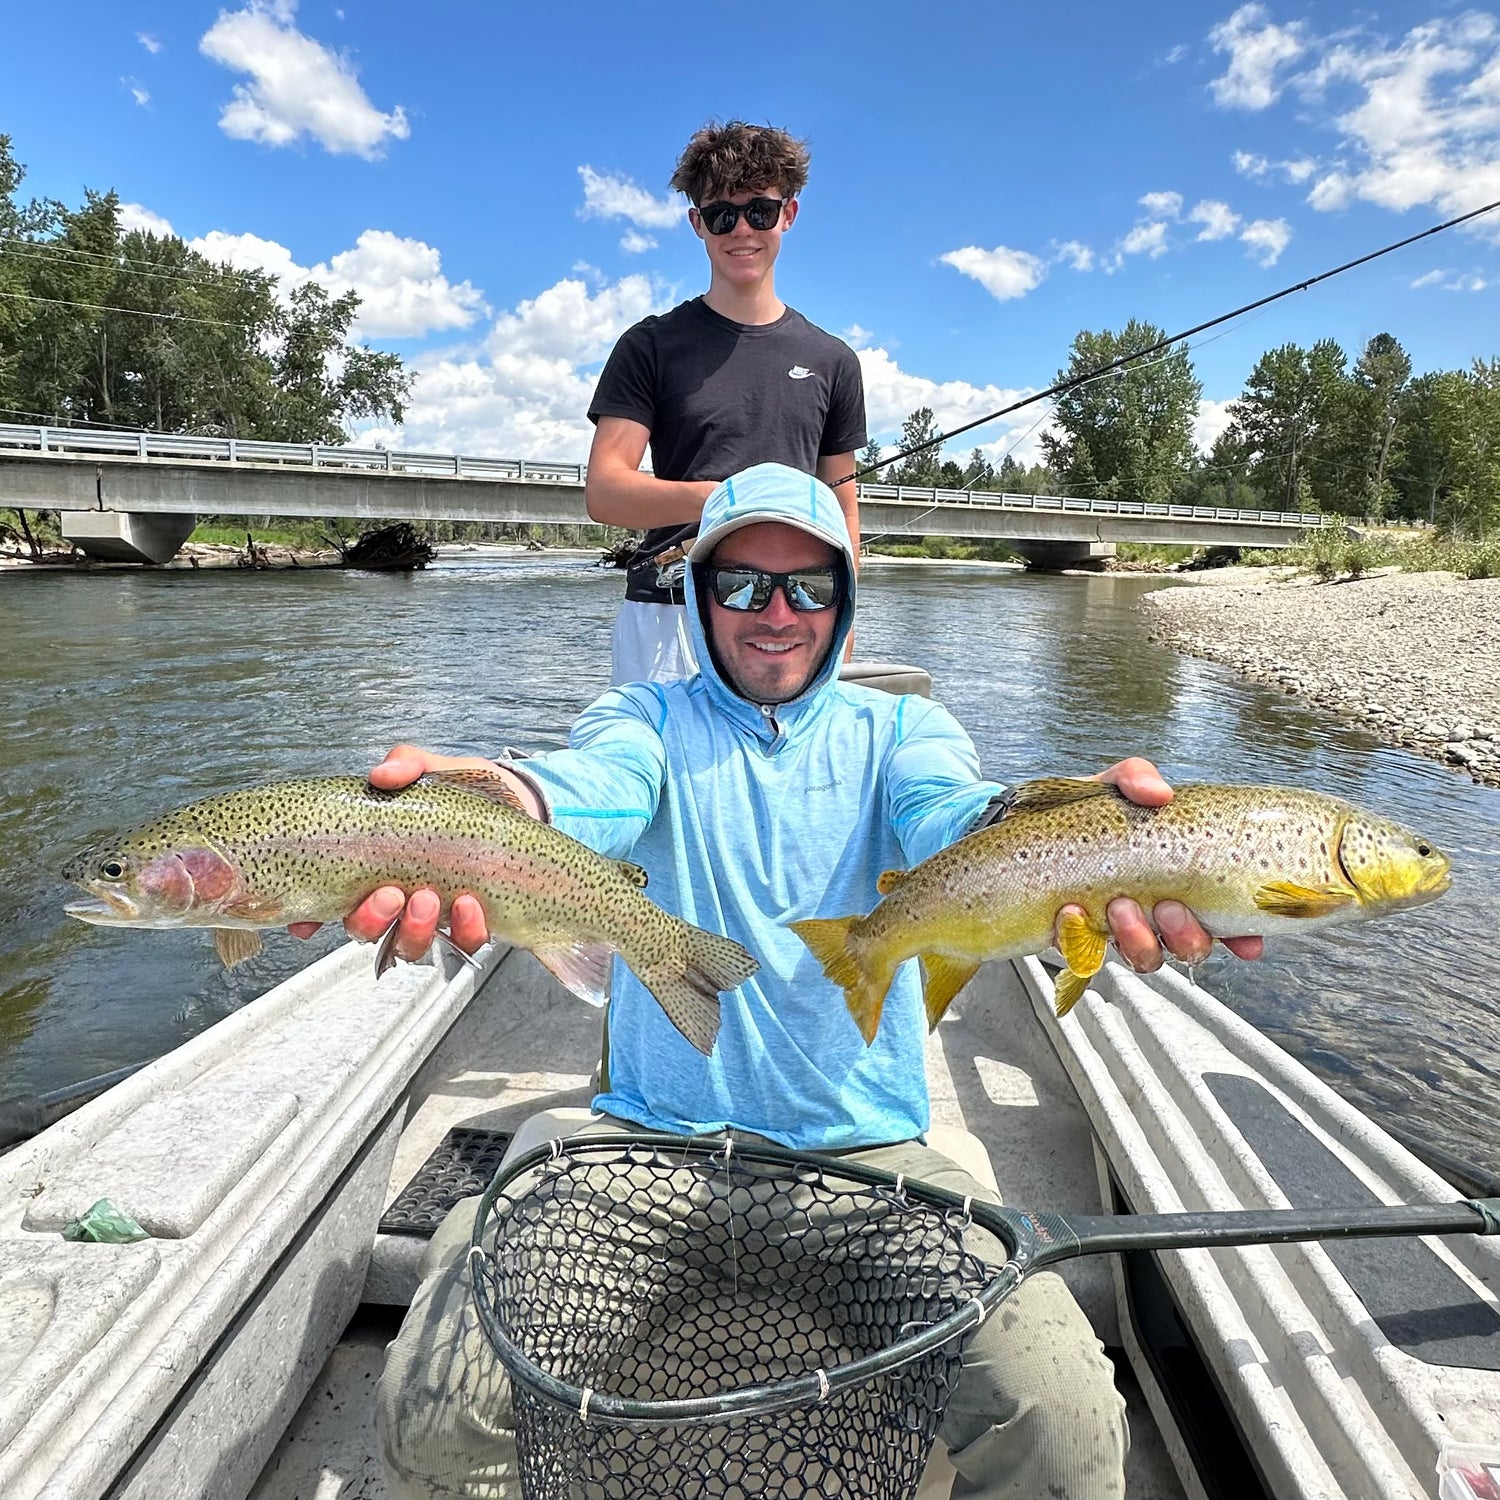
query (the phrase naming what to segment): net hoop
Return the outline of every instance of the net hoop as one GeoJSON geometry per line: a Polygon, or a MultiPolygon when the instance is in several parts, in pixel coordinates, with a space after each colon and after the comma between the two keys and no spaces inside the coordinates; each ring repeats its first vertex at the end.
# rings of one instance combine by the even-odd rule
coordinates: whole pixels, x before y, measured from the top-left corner
{"type": "Polygon", "coordinates": [[[470,1243],[471,1297],[480,1323],[493,1350],[513,1379],[535,1395],[585,1421],[644,1428],[679,1426],[772,1414],[825,1402],[832,1395],[857,1388],[967,1336],[1018,1286],[1030,1266],[1030,1216],[978,1202],[924,1182],[914,1182],[855,1161],[718,1137],[688,1137],[644,1132],[611,1132],[552,1141],[524,1155],[498,1173],[480,1199],[470,1243]],[[485,1275],[475,1274],[491,1256],[483,1238],[494,1207],[513,1184],[550,1162],[591,1157],[640,1160],[668,1151],[678,1165],[715,1160],[779,1168],[793,1181],[805,1174],[820,1182],[826,1177],[857,1183],[889,1194],[894,1201],[916,1203],[980,1225],[1003,1242],[1009,1255],[979,1292],[949,1314],[877,1351],[806,1374],[700,1397],[643,1401],[610,1395],[561,1380],[526,1354],[502,1328],[485,1275]]]}

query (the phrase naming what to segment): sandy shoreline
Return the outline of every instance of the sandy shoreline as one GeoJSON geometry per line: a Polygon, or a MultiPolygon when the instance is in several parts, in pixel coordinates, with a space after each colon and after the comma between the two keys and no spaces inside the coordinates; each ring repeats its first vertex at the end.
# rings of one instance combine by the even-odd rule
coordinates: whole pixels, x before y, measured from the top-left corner
{"type": "Polygon", "coordinates": [[[1327,585],[1292,577],[1268,579],[1265,570],[1235,569],[1195,577],[1213,587],[1169,588],[1142,596],[1155,636],[1184,653],[1216,660],[1366,728],[1391,744],[1403,745],[1468,773],[1477,782],[1500,787],[1500,579],[1467,580],[1448,573],[1409,574],[1393,571],[1327,585]]]}

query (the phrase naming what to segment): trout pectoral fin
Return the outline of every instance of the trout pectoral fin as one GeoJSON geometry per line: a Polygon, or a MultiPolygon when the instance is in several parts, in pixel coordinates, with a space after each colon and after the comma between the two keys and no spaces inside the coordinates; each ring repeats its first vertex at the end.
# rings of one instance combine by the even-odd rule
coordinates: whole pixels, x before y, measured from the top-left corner
{"type": "Polygon", "coordinates": [[[445,783],[498,802],[524,813],[528,810],[507,779],[495,772],[477,768],[424,773],[423,780],[445,783]]]}
{"type": "Polygon", "coordinates": [[[232,968],[242,962],[252,958],[261,951],[263,945],[260,933],[252,929],[232,928],[214,928],[213,933],[214,947],[226,969],[232,968]]]}
{"type": "Polygon", "coordinates": [[[1076,973],[1069,969],[1059,972],[1054,982],[1055,1000],[1055,1012],[1059,1020],[1070,1011],[1085,992],[1092,976],[1076,973]]]}
{"type": "Polygon", "coordinates": [[[609,943],[579,943],[566,946],[533,949],[536,958],[571,992],[595,1006],[604,1006],[609,1000],[612,965],[615,950],[609,943]]]}
{"type": "Polygon", "coordinates": [[[1111,784],[1080,778],[1048,777],[1024,783],[1017,788],[1013,799],[1005,814],[1007,818],[1021,812],[1039,811],[1102,796],[1113,797],[1119,795],[1111,784]]]}
{"type": "Polygon", "coordinates": [[[1256,908],[1271,914],[1291,918],[1313,918],[1326,916],[1344,909],[1358,898],[1347,888],[1331,887],[1310,888],[1290,881],[1269,883],[1257,889],[1254,895],[1256,908]]]}
{"type": "Polygon", "coordinates": [[[979,969],[979,962],[966,958],[959,958],[937,953],[921,955],[924,1006],[930,1031],[935,1028],[951,1002],[979,969]]]}
{"type": "Polygon", "coordinates": [[[1102,967],[1108,936],[1107,932],[1090,922],[1085,915],[1077,911],[1066,911],[1057,921],[1057,938],[1058,948],[1069,970],[1087,980],[1102,967]]]}

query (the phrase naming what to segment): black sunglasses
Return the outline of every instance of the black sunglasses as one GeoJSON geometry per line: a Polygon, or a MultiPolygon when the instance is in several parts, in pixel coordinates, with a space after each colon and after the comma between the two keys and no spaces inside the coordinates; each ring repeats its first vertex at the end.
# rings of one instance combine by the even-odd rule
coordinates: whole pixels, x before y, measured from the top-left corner
{"type": "Polygon", "coordinates": [[[789,198],[758,197],[742,205],[722,200],[698,207],[698,211],[705,229],[717,237],[733,231],[742,213],[751,229],[763,232],[772,229],[779,220],[789,198]]]}
{"type": "Polygon", "coordinates": [[[762,612],[769,604],[774,590],[780,586],[791,609],[797,612],[820,612],[838,603],[840,588],[839,573],[832,567],[825,566],[800,569],[782,573],[746,567],[711,567],[707,574],[708,585],[716,602],[723,608],[740,612],[762,612]]]}

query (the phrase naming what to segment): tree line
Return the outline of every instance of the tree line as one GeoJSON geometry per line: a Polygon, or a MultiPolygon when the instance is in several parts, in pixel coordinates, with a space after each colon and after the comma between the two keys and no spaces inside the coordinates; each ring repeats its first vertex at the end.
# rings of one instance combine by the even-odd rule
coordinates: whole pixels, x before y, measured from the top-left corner
{"type": "Polygon", "coordinates": [[[352,423],[372,418],[401,422],[411,383],[399,357],[348,340],[360,299],[352,291],[336,296],[312,282],[279,296],[275,276],[215,263],[174,235],[122,229],[118,195],[89,191],[76,209],[52,199],[19,197],[25,170],[13,155],[10,137],[0,133],[0,421],[137,428],[283,441],[342,443],[352,423]]]}
{"type": "MultiPolygon", "coordinates": [[[[1007,453],[997,468],[975,447],[965,463],[943,458],[940,443],[898,462],[881,465],[881,445],[873,441],[859,456],[872,481],[962,489],[1074,495],[1156,503],[1184,503],[1286,511],[1316,511],[1382,520],[1431,521],[1456,537],[1479,539],[1500,528],[1500,359],[1476,359],[1469,369],[1416,375],[1401,343],[1388,332],[1372,336],[1354,360],[1331,338],[1304,348],[1292,342],[1263,353],[1228,413],[1231,420],[1204,455],[1192,441],[1201,391],[1186,345],[1179,344],[1088,381],[1090,371],[1165,340],[1165,330],[1132,319],[1121,331],[1079,332],[1056,382],[1082,381],[1055,401],[1052,429],[1040,437],[1045,461],[1025,467],[1007,453]]],[[[919,408],[903,424],[901,451],[939,436],[931,409],[919,408]]]]}

